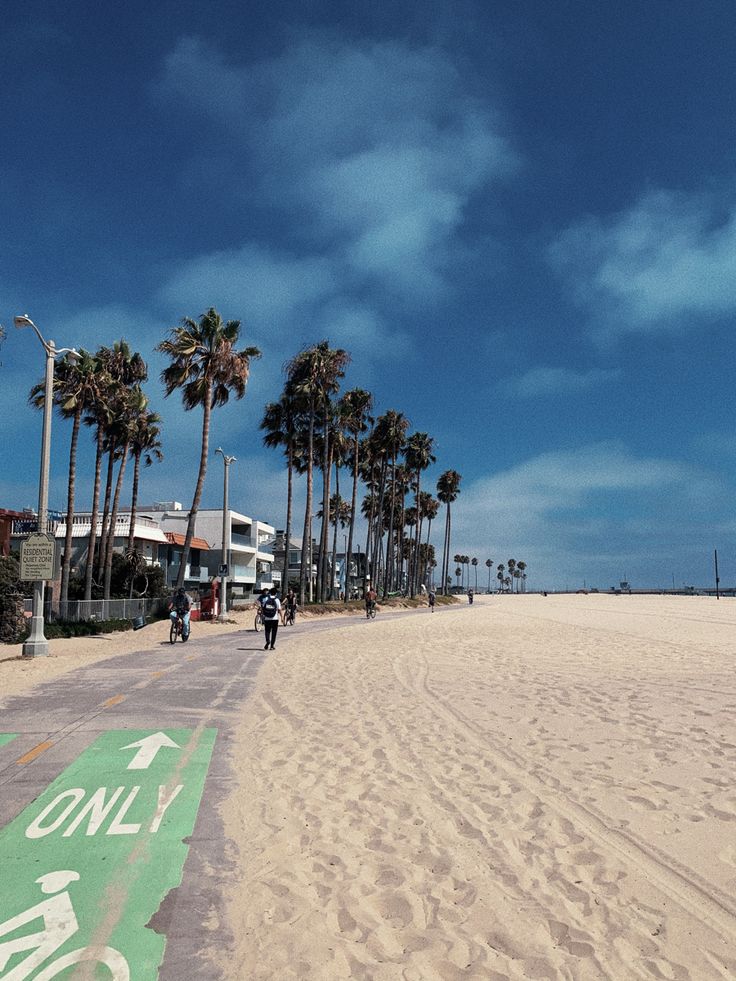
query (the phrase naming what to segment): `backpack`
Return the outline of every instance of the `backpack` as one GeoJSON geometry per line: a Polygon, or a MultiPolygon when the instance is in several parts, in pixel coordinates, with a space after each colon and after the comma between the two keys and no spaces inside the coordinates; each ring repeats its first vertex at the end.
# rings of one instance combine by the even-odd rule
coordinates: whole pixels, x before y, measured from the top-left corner
{"type": "Polygon", "coordinates": [[[269,596],[263,601],[262,608],[263,617],[270,619],[276,615],[277,611],[277,603],[275,597],[269,596]]]}
{"type": "Polygon", "coordinates": [[[177,613],[185,614],[189,611],[190,603],[188,596],[185,594],[180,596],[176,596],[174,604],[177,613]]]}

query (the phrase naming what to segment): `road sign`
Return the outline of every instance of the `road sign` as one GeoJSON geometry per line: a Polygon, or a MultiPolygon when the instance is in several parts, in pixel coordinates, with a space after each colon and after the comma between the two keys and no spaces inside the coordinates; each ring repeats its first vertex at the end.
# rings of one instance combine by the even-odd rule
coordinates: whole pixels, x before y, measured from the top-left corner
{"type": "Polygon", "coordinates": [[[51,534],[33,533],[21,543],[20,552],[20,580],[25,581],[49,581],[55,579],[55,559],[56,547],[54,538],[51,534]]]}
{"type": "Polygon", "coordinates": [[[229,570],[228,564],[220,564],[218,571],[218,576],[228,576],[229,570]]]}

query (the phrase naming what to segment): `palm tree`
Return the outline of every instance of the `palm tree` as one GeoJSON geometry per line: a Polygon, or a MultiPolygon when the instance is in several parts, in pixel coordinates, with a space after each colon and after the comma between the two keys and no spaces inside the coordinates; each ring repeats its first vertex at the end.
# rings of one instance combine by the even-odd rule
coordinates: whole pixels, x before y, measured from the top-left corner
{"type": "Polygon", "coordinates": [[[141,462],[147,467],[151,466],[155,460],[160,462],[163,458],[159,437],[161,418],[156,412],[142,412],[134,421],[130,441],[130,452],[133,458],[134,464],[129,532],[127,546],[127,550],[131,551],[134,547],[135,526],[139,485],[141,462]]]}
{"type": "MultiPolygon", "coordinates": [[[[409,420],[401,413],[394,410],[389,410],[377,419],[374,435],[377,442],[386,454],[386,460],[391,462],[390,504],[389,508],[386,565],[383,587],[384,599],[390,588],[390,582],[395,570],[392,546],[394,531],[397,489],[399,490],[397,479],[397,462],[399,454],[403,451],[409,420]]],[[[381,538],[383,529],[381,525],[381,538]]]]}
{"type": "MultiPolygon", "coordinates": [[[[75,511],[76,465],[79,432],[84,411],[93,403],[99,388],[100,363],[92,354],[82,349],[76,359],[72,361],[66,354],[56,365],[54,379],[54,399],[62,418],[73,420],[69,456],[65,543],[62,557],[60,599],[63,604],[68,600],[69,577],[72,548],[73,519],[75,511]]],[[[39,382],[31,391],[29,401],[38,408],[44,405],[45,382],[39,382]]]]}
{"type": "Polygon", "coordinates": [[[525,593],[525,587],[526,575],[525,571],[527,566],[524,561],[519,561],[516,565],[517,569],[520,573],[521,585],[521,591],[525,593]]]}
{"type": "Polygon", "coordinates": [[[342,424],[346,432],[353,440],[351,460],[353,468],[353,478],[346,560],[345,603],[347,604],[350,592],[348,579],[353,546],[353,541],[357,501],[357,492],[360,467],[360,450],[361,446],[360,435],[366,431],[373,421],[371,414],[373,407],[373,398],[370,392],[356,388],[344,393],[339,404],[339,411],[342,424]]]}
{"type": "Polygon", "coordinates": [[[324,433],[322,462],[324,479],[323,488],[323,533],[320,541],[325,542],[326,524],[329,507],[329,471],[328,466],[330,398],[336,391],[350,361],[350,355],[342,349],[330,349],[329,341],[325,340],[300,352],[287,365],[288,378],[295,394],[304,399],[308,421],[307,432],[307,496],[305,512],[300,583],[300,602],[304,603],[306,595],[307,563],[309,567],[310,586],[312,574],[311,565],[314,446],[314,438],[317,413],[321,408],[324,433]]]}
{"type": "MultiPolygon", "coordinates": [[[[98,578],[101,582],[107,575],[108,556],[111,552],[114,539],[114,523],[109,521],[115,462],[119,461],[124,472],[128,452],[120,449],[126,440],[130,411],[128,404],[128,390],[137,386],[140,391],[140,383],[147,379],[147,366],[139,352],[132,352],[126,341],[122,338],[110,348],[102,347],[97,351],[97,356],[104,366],[113,383],[108,397],[110,401],[109,410],[110,417],[105,427],[105,439],[109,460],[103,511],[102,528],[98,559],[98,578]]],[[[109,586],[105,591],[105,599],[109,591],[109,586]]]]}
{"type": "Polygon", "coordinates": [[[513,592],[514,576],[516,563],[513,558],[508,560],[507,565],[508,577],[510,582],[511,588],[511,592],[513,592]]]}
{"type": "Polygon", "coordinates": [[[477,572],[478,560],[476,557],[472,557],[471,563],[475,569],[475,591],[477,592],[478,585],[477,582],[477,572]]]}
{"type": "Polygon", "coordinates": [[[86,601],[91,600],[93,579],[101,480],[101,472],[105,441],[105,433],[113,418],[115,401],[115,386],[101,361],[98,378],[98,388],[84,415],[83,420],[86,425],[95,428],[95,439],[96,449],[92,504],[85,573],[85,587],[84,596],[86,601]]]}
{"type": "Polygon", "coordinates": [[[176,585],[182,586],[184,579],[207,468],[211,410],[227,403],[232,392],[238,400],[245,395],[252,360],[260,357],[260,351],[255,346],[236,350],[241,324],[236,320],[224,322],[215,308],[211,308],[196,321],[187,317],[183,318],[180,327],[172,328],[168,338],[157,345],[157,350],[168,356],[172,362],[161,372],[166,398],[178,389],[182,390],[183,405],[187,411],[202,406],[203,414],[200,463],[176,585]]]}
{"type": "Polygon", "coordinates": [[[461,566],[457,566],[455,570],[455,575],[457,580],[457,584],[458,588],[462,588],[460,584],[460,579],[462,572],[461,566]]]}
{"type": "Polygon", "coordinates": [[[112,559],[114,548],[115,530],[121,492],[128,455],[137,417],[145,412],[148,401],[138,385],[125,393],[125,397],[120,400],[119,415],[116,424],[119,434],[119,442],[121,446],[120,457],[121,456],[110,519],[110,529],[107,539],[104,560],[104,598],[108,600],[110,596],[112,565],[112,559]]]}
{"type": "Polygon", "coordinates": [[[296,455],[299,449],[303,426],[302,407],[289,384],[285,385],[279,402],[267,403],[260,428],[266,432],[262,440],[265,446],[273,448],[282,447],[287,463],[287,505],[285,535],[285,550],[282,577],[282,588],[288,588],[288,570],[291,540],[293,497],[293,475],[297,466],[296,455]]]}
{"type": "Polygon", "coordinates": [[[488,558],[485,562],[485,564],[488,569],[488,593],[491,594],[491,571],[493,563],[492,559],[488,558]]]}
{"type": "Polygon", "coordinates": [[[505,567],[503,563],[499,563],[497,567],[497,578],[499,581],[499,591],[502,592],[503,590],[505,567]]]}
{"type": "Polygon", "coordinates": [[[442,570],[442,588],[443,594],[447,593],[447,578],[449,574],[449,563],[451,528],[451,505],[458,497],[460,490],[461,475],[453,470],[448,470],[439,477],[437,485],[437,495],[440,502],[446,505],[446,515],[442,570]]]}
{"type": "MultiPolygon", "coordinates": [[[[423,491],[420,494],[420,523],[427,519],[427,532],[426,536],[424,556],[428,556],[432,522],[439,512],[439,503],[429,492],[423,491]]],[[[428,569],[427,562],[423,561],[420,565],[419,572],[419,582],[422,583],[426,581],[428,569]]]]}
{"type": "Polygon", "coordinates": [[[417,432],[410,436],[406,444],[406,463],[408,471],[415,479],[415,495],[417,516],[415,538],[413,565],[410,565],[410,595],[413,597],[418,587],[419,557],[419,546],[421,534],[421,515],[420,488],[421,473],[437,460],[432,452],[434,443],[434,439],[424,432],[417,432]]]}

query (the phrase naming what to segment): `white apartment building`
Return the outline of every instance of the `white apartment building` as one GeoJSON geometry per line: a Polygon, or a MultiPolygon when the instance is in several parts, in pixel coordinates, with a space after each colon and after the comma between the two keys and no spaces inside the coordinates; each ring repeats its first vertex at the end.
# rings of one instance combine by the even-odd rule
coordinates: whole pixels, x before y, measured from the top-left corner
{"type": "MultiPolygon", "coordinates": [[[[248,599],[263,588],[269,588],[273,585],[280,586],[281,574],[273,568],[274,560],[272,545],[275,530],[273,526],[228,508],[225,523],[225,534],[229,537],[228,578],[234,599],[248,599]]],[[[217,577],[223,554],[223,509],[200,509],[196,516],[194,533],[200,544],[200,548],[190,554],[190,560],[185,573],[185,584],[209,583],[213,577],[217,577]],[[208,552],[201,548],[203,542],[209,544],[208,552]]],[[[170,547],[167,552],[167,583],[176,581],[189,515],[187,510],[167,510],[155,515],[161,529],[169,539],[170,547]]]]}

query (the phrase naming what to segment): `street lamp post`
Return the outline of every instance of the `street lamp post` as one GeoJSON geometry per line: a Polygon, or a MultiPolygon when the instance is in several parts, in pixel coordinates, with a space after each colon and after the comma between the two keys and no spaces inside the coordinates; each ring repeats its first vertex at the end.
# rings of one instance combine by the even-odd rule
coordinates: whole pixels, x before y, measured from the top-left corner
{"type": "MultiPolygon", "coordinates": [[[[70,348],[56,348],[53,340],[46,341],[33,321],[25,314],[14,318],[14,327],[21,329],[30,326],[35,332],[45,351],[45,373],[42,442],[39,485],[38,522],[38,532],[44,534],[48,532],[48,492],[50,461],[50,449],[55,358],[59,354],[67,353],[75,359],[79,357],[78,351],[70,348]]],[[[44,601],[45,581],[34,581],[31,627],[29,636],[23,645],[22,657],[49,656],[48,642],[44,634],[44,601]]]]}
{"type": "MultiPolygon", "coordinates": [[[[226,455],[219,446],[214,453],[222,455],[224,464],[223,516],[222,529],[222,550],[221,563],[222,569],[229,569],[231,545],[231,525],[229,519],[228,494],[229,478],[229,466],[236,461],[236,457],[226,455]]],[[[227,573],[223,572],[220,577],[220,608],[218,618],[218,622],[226,622],[226,599],[227,573]]]]}

